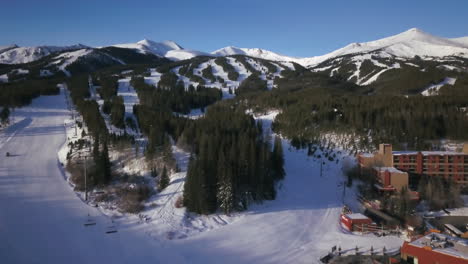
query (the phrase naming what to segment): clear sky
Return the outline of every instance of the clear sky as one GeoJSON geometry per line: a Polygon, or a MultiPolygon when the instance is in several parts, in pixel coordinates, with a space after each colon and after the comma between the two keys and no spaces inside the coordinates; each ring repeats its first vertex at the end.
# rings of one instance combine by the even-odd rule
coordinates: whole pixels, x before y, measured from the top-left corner
{"type": "Polygon", "coordinates": [[[204,0],[154,0],[150,1],[128,0],[41,0],[0,0],[0,46],[14,43],[22,46],[47,45],[65,45],[81,43],[92,46],[98,46],[122,43],[135,42],[145,38],[157,41],[172,40],[186,48],[204,51],[212,51],[229,45],[250,48],[256,47],[270,50],[286,55],[302,57],[320,55],[329,52],[353,42],[364,42],[400,33],[410,28],[416,27],[434,35],[446,37],[455,37],[468,36],[468,0],[427,0],[423,1],[409,0],[326,0],[317,1],[311,0],[248,0],[226,1],[204,0]]]}

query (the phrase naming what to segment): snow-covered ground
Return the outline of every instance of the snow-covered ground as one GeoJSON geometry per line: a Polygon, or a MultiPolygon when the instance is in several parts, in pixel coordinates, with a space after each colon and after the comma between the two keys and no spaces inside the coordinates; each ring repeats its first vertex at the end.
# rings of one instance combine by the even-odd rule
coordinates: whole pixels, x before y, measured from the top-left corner
{"type": "MultiPolygon", "coordinates": [[[[305,151],[292,149],[287,140],[283,140],[286,177],[279,188],[277,199],[253,206],[247,211],[228,217],[223,215],[197,216],[186,213],[184,208],[175,208],[175,202],[182,192],[188,154],[173,146],[173,150],[181,171],[170,176],[171,184],[149,202],[155,204],[143,213],[150,217],[149,221],[143,221],[133,214],[113,219],[118,231],[113,234],[106,234],[107,226],[111,224],[111,218],[103,215],[99,209],[86,205],[71,189],[58,165],[57,152],[65,140],[64,120],[70,117],[63,94],[56,96],[42,97],[34,100],[32,105],[15,111],[16,123],[0,134],[0,153],[10,152],[12,157],[0,159],[0,234],[4,243],[0,243],[0,255],[5,263],[212,263],[314,263],[335,245],[339,245],[345,251],[359,246],[361,252],[369,250],[372,245],[375,251],[385,247],[389,250],[397,248],[403,243],[401,239],[390,236],[379,238],[372,235],[363,236],[345,233],[338,223],[342,204],[342,178],[341,163],[326,161],[320,178],[320,161],[307,156],[305,151]],[[96,226],[83,227],[88,213],[97,222],[96,226]]],[[[268,128],[276,113],[256,117],[268,128]]],[[[347,190],[346,201],[355,201],[354,193],[347,190]]],[[[340,160],[347,160],[344,155],[340,160]]]]}
{"type": "Polygon", "coordinates": [[[456,78],[452,78],[448,77],[439,83],[431,85],[424,89],[424,91],[420,93],[425,96],[429,96],[438,95],[439,90],[444,86],[447,85],[454,85],[456,81],[456,78]]]}
{"type": "Polygon", "coordinates": [[[8,78],[9,79],[7,74],[2,74],[4,75],[0,75],[0,82],[4,82],[7,83],[8,82],[8,78]]]}

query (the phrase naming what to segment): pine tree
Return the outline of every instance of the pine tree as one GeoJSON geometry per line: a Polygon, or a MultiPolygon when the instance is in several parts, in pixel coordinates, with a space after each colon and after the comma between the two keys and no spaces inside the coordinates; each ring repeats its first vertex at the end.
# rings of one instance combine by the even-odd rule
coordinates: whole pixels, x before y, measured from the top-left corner
{"type": "Polygon", "coordinates": [[[153,166],[151,169],[150,175],[151,173],[151,177],[156,178],[158,176],[157,171],[153,166]]]}
{"type": "Polygon", "coordinates": [[[219,186],[217,194],[217,201],[218,199],[219,206],[223,211],[224,213],[228,215],[233,211],[234,207],[234,192],[232,182],[232,180],[230,176],[226,175],[220,183],[219,186]]]}
{"type": "Polygon", "coordinates": [[[218,163],[218,167],[217,176],[219,180],[218,185],[217,196],[216,196],[219,207],[225,214],[229,215],[233,211],[234,205],[234,192],[232,184],[232,173],[231,169],[228,165],[223,151],[221,151],[219,156],[218,163]]]}
{"type": "Polygon", "coordinates": [[[285,174],[284,167],[284,161],[282,144],[281,139],[277,136],[276,135],[274,142],[274,146],[272,156],[272,166],[274,177],[275,180],[279,180],[284,179],[285,174]]]}
{"type": "Polygon", "coordinates": [[[168,186],[170,181],[167,171],[166,167],[164,166],[158,185],[158,188],[160,191],[164,189],[168,186]]]}
{"type": "Polygon", "coordinates": [[[111,164],[110,162],[108,150],[108,145],[106,141],[104,144],[103,150],[101,154],[101,165],[102,169],[103,177],[102,177],[105,184],[108,184],[111,180],[112,175],[111,174],[111,164]]]}
{"type": "Polygon", "coordinates": [[[5,106],[0,113],[0,120],[2,124],[4,124],[8,123],[10,114],[10,111],[8,107],[6,106],[5,106]]]}

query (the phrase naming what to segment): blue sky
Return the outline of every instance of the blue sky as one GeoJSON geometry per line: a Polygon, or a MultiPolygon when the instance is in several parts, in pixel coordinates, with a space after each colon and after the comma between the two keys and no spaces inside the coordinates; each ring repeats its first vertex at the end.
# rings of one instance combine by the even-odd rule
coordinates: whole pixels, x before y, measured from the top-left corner
{"type": "Polygon", "coordinates": [[[416,27],[434,35],[446,37],[468,36],[468,1],[462,0],[427,1],[341,0],[317,1],[275,0],[225,1],[203,0],[167,0],[163,1],[113,0],[83,0],[77,1],[57,0],[3,0],[0,18],[0,45],[16,43],[21,46],[46,45],[64,45],[80,43],[92,46],[97,46],[140,41],[145,38],[157,41],[173,40],[186,48],[205,51],[211,51],[230,45],[241,47],[259,47],[292,56],[311,56],[324,54],[353,42],[364,42],[400,33],[410,28],[416,27]]]}

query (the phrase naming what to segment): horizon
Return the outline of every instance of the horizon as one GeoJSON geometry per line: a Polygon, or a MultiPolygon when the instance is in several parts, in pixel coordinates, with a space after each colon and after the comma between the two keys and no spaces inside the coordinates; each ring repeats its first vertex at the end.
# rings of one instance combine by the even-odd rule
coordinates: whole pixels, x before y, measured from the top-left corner
{"type": "Polygon", "coordinates": [[[50,0],[45,4],[28,0],[22,0],[3,4],[10,11],[0,18],[0,29],[7,34],[0,35],[0,45],[37,46],[61,46],[81,44],[92,47],[97,47],[128,43],[135,43],[144,39],[160,42],[167,40],[173,41],[186,49],[210,52],[229,46],[244,48],[258,48],[293,57],[310,57],[323,55],[352,43],[368,42],[399,34],[413,28],[417,28],[432,35],[447,38],[468,37],[468,22],[464,20],[463,10],[468,9],[468,3],[450,0],[444,5],[449,12],[440,13],[440,5],[434,1],[425,2],[424,11],[415,3],[376,3],[365,1],[354,3],[340,3],[339,8],[334,8],[334,2],[317,4],[300,1],[294,1],[289,5],[276,1],[250,3],[243,0],[231,6],[220,6],[211,0],[200,3],[185,1],[174,3],[100,1],[96,3],[86,0],[75,6],[68,5],[59,1],[50,0]],[[24,9],[26,3],[30,8],[24,9]]]}

